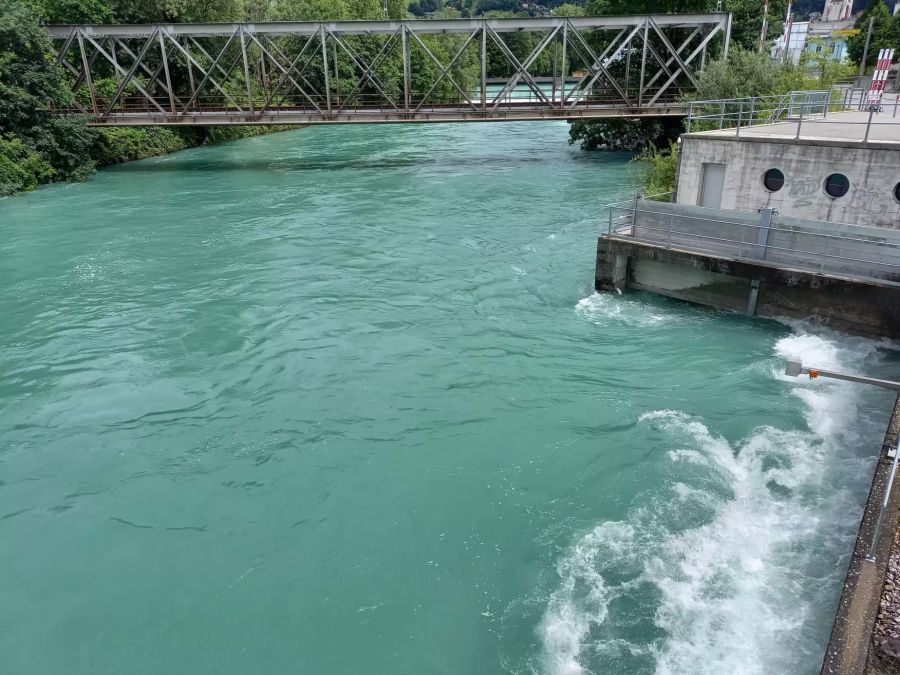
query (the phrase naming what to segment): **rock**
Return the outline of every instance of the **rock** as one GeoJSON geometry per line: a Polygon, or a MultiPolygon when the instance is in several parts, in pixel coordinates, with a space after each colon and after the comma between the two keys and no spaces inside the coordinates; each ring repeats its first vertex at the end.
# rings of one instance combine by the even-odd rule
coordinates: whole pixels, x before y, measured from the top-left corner
{"type": "Polygon", "coordinates": [[[893,636],[882,638],[879,642],[880,648],[887,654],[895,658],[900,658],[900,638],[893,636]]]}

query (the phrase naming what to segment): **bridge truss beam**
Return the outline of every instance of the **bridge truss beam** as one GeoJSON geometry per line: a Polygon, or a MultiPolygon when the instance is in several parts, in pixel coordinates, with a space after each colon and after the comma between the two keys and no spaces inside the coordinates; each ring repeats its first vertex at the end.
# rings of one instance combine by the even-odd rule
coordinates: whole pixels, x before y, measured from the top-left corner
{"type": "Polygon", "coordinates": [[[49,26],[47,30],[57,45],[57,61],[71,73],[75,101],[73,110],[89,115],[95,125],[210,125],[477,121],[523,119],[558,119],[684,114],[679,97],[696,86],[696,74],[706,61],[708,49],[715,39],[721,53],[727,54],[731,23],[731,14],[711,14],[602,17],[575,17],[297,23],[49,26]]]}

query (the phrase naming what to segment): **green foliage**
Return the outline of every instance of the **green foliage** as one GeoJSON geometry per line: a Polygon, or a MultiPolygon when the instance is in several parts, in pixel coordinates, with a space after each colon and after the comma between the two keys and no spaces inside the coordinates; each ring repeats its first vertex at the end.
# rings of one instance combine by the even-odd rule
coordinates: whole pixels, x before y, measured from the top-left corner
{"type": "Polygon", "coordinates": [[[53,169],[39,154],[29,147],[19,139],[11,136],[4,137],[0,136],[0,197],[10,195],[18,191],[34,189],[39,183],[49,180],[53,175],[53,169]]]}
{"type": "Polygon", "coordinates": [[[42,157],[48,161],[55,171],[54,181],[83,180],[95,171],[96,165],[89,153],[95,141],[95,132],[85,124],[84,117],[67,115],[52,117],[25,136],[42,157]]]}
{"type": "Polygon", "coordinates": [[[16,0],[0,0],[0,132],[25,132],[49,117],[43,110],[48,99],[66,105],[71,102],[71,95],[64,79],[63,71],[50,56],[52,50],[48,36],[39,26],[34,15],[16,0]]]}
{"type": "MultiPolygon", "coordinates": [[[[718,0],[588,0],[585,9],[587,15],[694,13],[712,12],[716,10],[718,0]]],[[[762,17],[765,0],[723,0],[722,11],[733,12],[732,31],[732,43],[750,49],[758,49],[762,17]]],[[[786,15],[787,0],[769,0],[769,18],[766,39],[771,41],[783,32],[782,17],[786,15]]]]}
{"type": "Polygon", "coordinates": [[[831,46],[822,38],[817,36],[807,37],[807,47],[813,46],[812,50],[808,49],[801,54],[800,64],[802,68],[816,80],[815,84],[821,89],[829,89],[837,81],[851,78],[855,73],[855,68],[851,65],[831,58],[831,46]]]}
{"type": "MultiPolygon", "coordinates": [[[[243,127],[210,129],[130,128],[110,128],[95,130],[87,126],[83,116],[51,114],[47,103],[71,108],[73,98],[67,76],[55,61],[49,39],[37,22],[150,21],[172,20],[203,21],[239,19],[246,8],[255,2],[255,11],[267,16],[272,2],[266,0],[0,0],[0,197],[31,188],[43,182],[86,179],[97,167],[160,155],[205,143],[213,143],[269,132],[273,127],[243,127]]],[[[118,86],[114,78],[108,77],[94,80],[100,96],[112,96],[118,86]]],[[[380,13],[379,0],[347,0],[344,11],[359,11],[367,3],[370,14],[376,5],[380,13]]],[[[132,83],[125,95],[135,89],[132,83]]],[[[308,10],[311,3],[302,0],[308,10]]]]}
{"type": "Polygon", "coordinates": [[[699,79],[699,85],[693,98],[700,100],[754,96],[764,96],[777,93],[784,83],[780,81],[793,76],[792,69],[787,69],[770,59],[767,54],[745,49],[738,46],[731,50],[727,60],[716,60],[708,64],[699,79]]]}
{"type": "MultiPolygon", "coordinates": [[[[733,16],[732,25],[732,44],[750,50],[758,50],[764,4],[764,0],[724,0],[723,5],[723,11],[732,12],[733,16]]],[[[783,18],[786,14],[788,0],[770,0],[769,5],[766,39],[768,45],[783,33],[783,18]]]]}
{"type": "Polygon", "coordinates": [[[876,0],[856,19],[855,28],[861,30],[859,34],[850,37],[847,41],[847,53],[850,60],[859,65],[862,59],[870,17],[874,19],[872,35],[866,59],[866,67],[874,67],[880,49],[887,48],[894,48],[900,50],[900,14],[892,17],[887,7],[882,0],[876,0]]]}
{"type": "Polygon", "coordinates": [[[101,0],[23,0],[24,4],[28,6],[39,20],[45,23],[52,24],[79,23],[109,23],[113,21],[114,16],[108,2],[101,0]]]}
{"type": "Polygon", "coordinates": [[[666,146],[677,138],[682,130],[680,118],[648,118],[646,119],[620,119],[598,122],[578,120],[571,124],[569,144],[579,142],[582,150],[618,150],[635,151],[648,146],[666,146]]]}
{"type": "Polygon", "coordinates": [[[124,23],[189,22],[206,22],[239,20],[243,18],[244,6],[243,0],[105,0],[104,4],[110,6],[115,16],[116,21],[124,23]]]}
{"type": "Polygon", "coordinates": [[[676,143],[670,143],[667,148],[661,149],[655,146],[645,147],[632,161],[641,184],[645,195],[651,196],[660,201],[671,201],[671,194],[675,188],[678,159],[678,147],[676,143]]]}
{"type": "MultiPolygon", "coordinates": [[[[80,117],[52,115],[46,108],[49,100],[63,106],[71,104],[72,96],[62,71],[53,58],[49,39],[39,26],[33,12],[16,0],[0,0],[0,132],[6,136],[7,160],[14,155],[23,157],[28,171],[37,180],[82,180],[94,170],[94,164],[89,155],[94,136],[80,117]],[[15,139],[15,146],[8,145],[15,139]]],[[[4,178],[4,185],[22,184],[26,188],[31,186],[32,180],[22,181],[14,177],[8,181],[4,178]]]]}
{"type": "Polygon", "coordinates": [[[188,147],[183,135],[167,127],[148,127],[144,128],[112,127],[99,130],[92,154],[100,166],[109,165],[171,153],[188,147]]]}
{"type": "Polygon", "coordinates": [[[585,7],[567,2],[554,9],[552,13],[555,16],[568,16],[572,17],[585,16],[585,7]]]}
{"type": "Polygon", "coordinates": [[[266,134],[278,131],[286,130],[291,127],[280,126],[276,126],[248,125],[250,126],[232,126],[206,127],[203,131],[201,142],[205,144],[214,144],[232,141],[266,134]]]}

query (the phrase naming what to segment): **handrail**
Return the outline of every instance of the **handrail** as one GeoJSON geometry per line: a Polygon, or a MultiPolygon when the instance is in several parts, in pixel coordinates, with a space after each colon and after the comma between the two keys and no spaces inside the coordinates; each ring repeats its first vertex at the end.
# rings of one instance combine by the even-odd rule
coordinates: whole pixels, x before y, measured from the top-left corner
{"type": "MultiPolygon", "coordinates": [[[[769,221],[765,224],[737,221],[678,212],[670,206],[657,209],[641,208],[636,200],[632,206],[609,205],[608,221],[605,236],[619,237],[669,248],[677,247],[690,249],[692,245],[698,251],[724,255],[744,261],[757,263],[764,261],[789,264],[793,268],[819,273],[830,272],[858,279],[866,279],[898,283],[900,279],[900,240],[892,241],[886,238],[890,230],[873,227],[853,226],[857,232],[816,231],[799,227],[788,227],[769,221]],[[726,227],[740,227],[741,240],[720,232],[706,225],[701,231],[691,230],[691,225],[710,223],[726,227]],[[664,222],[640,222],[637,217],[638,212],[655,216],[664,222]],[[771,236],[781,234],[780,240],[771,241],[771,236]]],[[[704,208],[691,206],[691,211],[704,208]]]]}
{"type": "Polygon", "coordinates": [[[864,90],[849,89],[793,91],[777,96],[743,97],[689,101],[686,126],[688,133],[699,124],[704,127],[700,131],[709,130],[709,125],[717,129],[735,128],[735,135],[739,137],[742,128],[780,123],[789,120],[797,124],[796,139],[800,139],[803,122],[815,118],[843,125],[865,125],[864,142],[868,142],[872,125],[881,123],[873,116],[878,112],[885,112],[885,106],[894,108],[890,118],[896,118],[900,107],[900,95],[894,94],[892,107],[889,97],[884,98],[877,106],[870,104],[864,90]],[[835,120],[828,117],[829,113],[851,110],[870,112],[867,121],[835,120]]]}

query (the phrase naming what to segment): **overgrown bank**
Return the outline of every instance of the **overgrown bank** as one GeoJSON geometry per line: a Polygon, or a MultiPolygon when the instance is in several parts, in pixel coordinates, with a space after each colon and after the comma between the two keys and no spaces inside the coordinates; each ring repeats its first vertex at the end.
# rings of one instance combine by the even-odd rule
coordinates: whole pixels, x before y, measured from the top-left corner
{"type": "MultiPolygon", "coordinates": [[[[38,13],[20,0],[0,0],[0,197],[31,189],[42,183],[84,180],[99,167],[162,155],[188,148],[267,133],[284,127],[249,126],[241,127],[211,127],[90,128],[83,116],[73,115],[61,116],[51,114],[46,108],[48,99],[63,107],[71,106],[73,95],[66,75],[53,58],[49,39],[40,26],[38,13]]],[[[85,18],[76,9],[97,3],[68,0],[64,5],[71,8],[73,21],[85,18]]]]}

